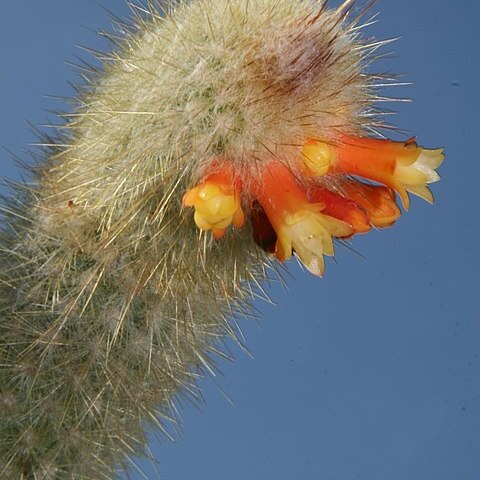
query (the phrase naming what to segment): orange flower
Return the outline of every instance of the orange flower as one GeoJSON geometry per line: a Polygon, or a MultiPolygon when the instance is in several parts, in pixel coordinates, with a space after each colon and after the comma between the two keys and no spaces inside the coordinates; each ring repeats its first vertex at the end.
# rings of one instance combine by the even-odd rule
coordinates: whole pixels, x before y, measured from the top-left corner
{"type": "Polygon", "coordinates": [[[305,145],[302,152],[302,157],[306,168],[312,176],[318,176],[330,173],[348,174],[366,178],[383,184],[395,190],[399,195],[405,208],[409,209],[409,199],[407,191],[419,196],[432,203],[433,197],[426,184],[438,181],[439,177],[435,170],[440,166],[444,158],[443,149],[425,149],[417,145],[414,138],[404,142],[358,137],[352,137],[344,135],[335,142],[329,142],[309,140],[305,145]]]}
{"type": "Polygon", "coordinates": [[[256,186],[256,195],[277,236],[275,247],[275,255],[281,261],[288,260],[294,251],[308,270],[317,275],[322,275],[324,270],[324,255],[333,255],[334,251],[332,237],[343,237],[350,236],[353,232],[353,228],[347,223],[322,213],[324,205],[309,203],[305,194],[300,188],[291,172],[285,166],[278,162],[270,162],[263,173],[261,185],[256,186]]]}
{"type": "Polygon", "coordinates": [[[211,230],[216,239],[223,237],[228,226],[232,224],[237,228],[241,228],[244,224],[244,214],[240,204],[240,195],[239,188],[235,187],[232,173],[227,168],[223,168],[220,172],[207,176],[202,183],[191,189],[186,192],[183,198],[183,206],[195,208],[194,220],[198,228],[206,231],[211,230]]]}
{"type": "Polygon", "coordinates": [[[368,216],[371,224],[377,227],[386,227],[392,225],[400,216],[401,212],[395,201],[395,194],[391,189],[381,186],[371,185],[351,179],[341,184],[341,189],[344,194],[358,205],[364,209],[368,216]]]}

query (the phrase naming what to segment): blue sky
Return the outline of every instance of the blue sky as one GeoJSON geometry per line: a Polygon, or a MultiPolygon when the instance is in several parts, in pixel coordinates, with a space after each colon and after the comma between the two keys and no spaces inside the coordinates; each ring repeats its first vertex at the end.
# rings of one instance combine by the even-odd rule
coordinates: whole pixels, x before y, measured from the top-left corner
{"type": "MultiPolygon", "coordinates": [[[[277,306],[257,302],[263,318],[257,323],[246,319],[242,325],[253,359],[231,344],[237,362],[220,364],[224,376],[202,382],[206,404],[199,410],[188,404],[183,410],[184,426],[180,438],[174,443],[152,440],[151,448],[160,463],[158,468],[163,479],[241,480],[245,479],[308,480],[478,480],[480,476],[480,252],[479,192],[480,166],[478,150],[480,97],[478,22],[480,5],[477,1],[382,0],[373,8],[380,13],[380,22],[368,29],[368,34],[381,38],[401,36],[394,46],[395,57],[381,62],[379,69],[405,73],[405,80],[414,82],[412,86],[397,88],[392,94],[412,98],[415,102],[388,105],[399,112],[392,121],[428,147],[446,146],[447,159],[440,170],[442,181],[432,187],[437,201],[434,207],[415,199],[410,212],[403,215],[394,228],[353,239],[355,253],[338,246],[335,261],[328,260],[325,279],[317,279],[291,264],[288,292],[276,285],[268,289],[277,306]],[[225,400],[220,389],[233,400],[235,407],[225,400]]],[[[71,96],[76,75],[65,62],[76,62],[74,55],[86,56],[75,45],[105,48],[105,43],[90,31],[109,28],[108,16],[100,5],[123,17],[128,12],[122,0],[21,0],[3,0],[0,5],[0,144],[21,157],[34,138],[25,120],[37,126],[55,118],[47,111],[63,105],[45,95],[71,96]]],[[[0,174],[19,179],[21,173],[5,151],[1,155],[0,174]]],[[[158,476],[148,465],[142,464],[150,479],[158,476]]]]}

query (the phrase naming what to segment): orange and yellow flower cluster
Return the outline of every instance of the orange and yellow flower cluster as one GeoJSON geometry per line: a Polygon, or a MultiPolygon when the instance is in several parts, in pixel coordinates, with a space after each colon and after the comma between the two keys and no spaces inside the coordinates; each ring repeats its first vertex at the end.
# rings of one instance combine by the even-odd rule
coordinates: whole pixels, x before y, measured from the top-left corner
{"type": "Polygon", "coordinates": [[[396,202],[395,191],[399,196],[405,209],[409,208],[409,192],[432,202],[433,198],[427,185],[440,179],[436,171],[444,159],[443,149],[425,149],[418,146],[414,139],[403,142],[359,137],[343,136],[333,141],[309,139],[304,145],[294,170],[278,160],[269,161],[260,173],[244,182],[236,176],[230,163],[215,161],[214,173],[207,174],[200,184],[185,193],[182,205],[195,208],[194,220],[200,230],[211,230],[216,239],[221,238],[231,224],[238,228],[244,225],[243,199],[254,199],[253,204],[247,206],[255,240],[259,246],[283,262],[295,254],[312,273],[322,276],[324,269],[324,255],[334,255],[333,238],[344,238],[369,231],[372,226],[380,228],[392,225],[401,214],[396,202]],[[376,183],[365,183],[360,178],[376,183]]]}

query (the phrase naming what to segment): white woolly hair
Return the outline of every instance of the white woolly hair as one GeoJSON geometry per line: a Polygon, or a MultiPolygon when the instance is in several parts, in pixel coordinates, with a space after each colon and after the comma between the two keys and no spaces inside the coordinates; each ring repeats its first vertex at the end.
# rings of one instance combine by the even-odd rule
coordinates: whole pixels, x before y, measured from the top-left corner
{"type": "Polygon", "coordinates": [[[369,133],[383,126],[374,104],[379,76],[365,72],[381,42],[367,43],[360,38],[362,12],[348,14],[356,2],[348,1],[336,11],[314,0],[214,0],[172,1],[165,8],[151,0],[146,7],[132,5],[134,25],[118,24],[110,38],[116,46],[111,54],[97,54],[104,67],[91,70],[58,136],[44,137],[42,159],[32,168],[34,182],[16,187],[15,198],[2,206],[6,219],[0,239],[1,322],[0,327],[0,476],[5,479],[88,479],[115,478],[118,468],[128,468],[128,456],[144,454],[147,440],[141,422],[152,422],[168,436],[178,417],[177,404],[180,398],[201,399],[196,383],[199,374],[214,368],[213,357],[229,357],[220,347],[227,336],[242,340],[236,321],[239,315],[254,315],[249,299],[262,293],[260,281],[277,273],[252,240],[250,228],[230,231],[220,243],[195,228],[190,209],[181,208],[182,195],[203,177],[207,165],[218,156],[228,160],[238,176],[255,175],[262,163],[273,157],[292,167],[306,138],[333,139],[341,133],[369,133]]]}

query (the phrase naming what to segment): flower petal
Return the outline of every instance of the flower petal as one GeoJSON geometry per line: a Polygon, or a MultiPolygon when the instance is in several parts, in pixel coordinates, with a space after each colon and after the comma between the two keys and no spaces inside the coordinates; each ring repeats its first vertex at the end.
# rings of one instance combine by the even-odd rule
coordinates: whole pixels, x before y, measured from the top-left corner
{"type": "Polygon", "coordinates": [[[217,239],[222,237],[229,225],[233,223],[238,228],[242,227],[244,223],[244,214],[240,204],[240,189],[234,177],[232,169],[227,165],[222,166],[217,163],[215,165],[215,173],[206,176],[200,184],[187,191],[183,197],[183,205],[187,207],[192,207],[195,209],[194,220],[198,228],[202,230],[211,230],[213,234],[217,239]]]}

